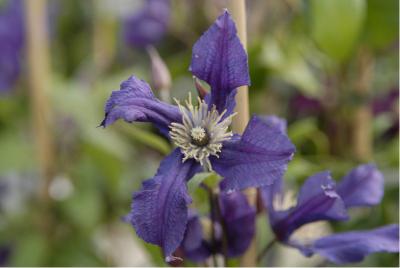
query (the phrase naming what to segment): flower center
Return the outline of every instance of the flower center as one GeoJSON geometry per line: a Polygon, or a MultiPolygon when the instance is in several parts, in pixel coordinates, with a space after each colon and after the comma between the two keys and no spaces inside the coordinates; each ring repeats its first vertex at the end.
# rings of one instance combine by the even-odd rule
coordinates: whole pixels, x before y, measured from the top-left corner
{"type": "Polygon", "coordinates": [[[210,110],[206,101],[198,99],[199,103],[197,106],[193,106],[190,95],[189,93],[189,98],[186,102],[185,106],[182,105],[175,99],[182,115],[182,123],[171,123],[170,128],[170,136],[176,146],[180,147],[181,151],[184,155],[183,162],[192,157],[208,170],[212,170],[211,164],[209,158],[210,156],[214,156],[218,157],[223,145],[223,142],[230,139],[233,134],[228,129],[235,114],[228,115],[224,118],[226,111],[219,114],[214,105],[210,110]]]}
{"type": "Polygon", "coordinates": [[[199,127],[195,127],[191,130],[190,135],[192,140],[190,141],[194,144],[201,147],[207,145],[209,141],[209,137],[206,131],[203,127],[197,126],[199,127]]]}

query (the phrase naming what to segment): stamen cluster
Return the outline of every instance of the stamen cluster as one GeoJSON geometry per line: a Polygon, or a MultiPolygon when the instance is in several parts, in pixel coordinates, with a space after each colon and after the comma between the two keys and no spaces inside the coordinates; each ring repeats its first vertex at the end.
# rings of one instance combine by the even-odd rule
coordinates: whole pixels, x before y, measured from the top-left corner
{"type": "Polygon", "coordinates": [[[211,164],[209,158],[212,155],[218,157],[218,155],[221,151],[223,141],[229,140],[233,134],[228,129],[235,113],[223,118],[226,112],[226,110],[219,114],[215,106],[210,109],[205,101],[198,98],[198,105],[196,106],[192,105],[191,94],[185,102],[186,106],[181,105],[179,101],[175,99],[176,102],[182,115],[182,123],[171,123],[169,133],[171,138],[176,146],[180,147],[181,151],[184,156],[183,161],[192,158],[199,162],[204,167],[208,170],[212,170],[211,164]]]}

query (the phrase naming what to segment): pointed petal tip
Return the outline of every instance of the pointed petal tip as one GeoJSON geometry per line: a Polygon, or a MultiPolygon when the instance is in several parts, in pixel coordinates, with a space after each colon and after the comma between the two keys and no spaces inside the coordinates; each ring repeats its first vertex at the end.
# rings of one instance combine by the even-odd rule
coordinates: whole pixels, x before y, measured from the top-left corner
{"type": "Polygon", "coordinates": [[[168,256],[166,256],[165,259],[166,262],[169,263],[177,261],[183,261],[183,260],[182,258],[170,255],[168,256]]]}

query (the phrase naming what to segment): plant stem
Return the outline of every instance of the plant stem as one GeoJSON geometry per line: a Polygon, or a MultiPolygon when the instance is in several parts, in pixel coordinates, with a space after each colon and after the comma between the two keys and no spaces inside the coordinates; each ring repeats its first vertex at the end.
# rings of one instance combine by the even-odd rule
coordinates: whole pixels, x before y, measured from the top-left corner
{"type": "Polygon", "coordinates": [[[216,213],[217,218],[221,226],[222,230],[222,244],[223,262],[223,266],[226,267],[227,266],[228,252],[228,248],[227,231],[227,227],[225,222],[222,216],[221,211],[220,204],[218,196],[218,194],[214,194],[214,198],[216,213]]]}
{"type": "Polygon", "coordinates": [[[270,241],[263,249],[257,257],[257,262],[260,262],[266,255],[273,246],[275,244],[276,240],[277,239],[274,239],[270,241]]]}
{"type": "Polygon", "coordinates": [[[36,149],[40,175],[43,182],[40,194],[40,199],[43,205],[42,226],[43,232],[49,234],[50,216],[49,210],[51,202],[48,190],[54,172],[52,163],[54,162],[53,143],[51,132],[51,128],[49,125],[51,113],[46,93],[49,89],[50,75],[49,46],[47,30],[46,0],[25,0],[26,18],[27,48],[27,57],[29,69],[28,74],[28,79],[30,90],[30,98],[32,113],[32,122],[36,149]]]}
{"type": "MultiPolygon", "coordinates": [[[[234,117],[232,124],[233,131],[237,133],[243,133],[246,127],[249,120],[249,107],[248,86],[243,86],[238,89],[236,97],[236,106],[235,111],[239,113],[234,117]]],[[[247,48],[246,23],[246,15],[245,0],[230,0],[227,5],[228,9],[232,16],[236,24],[238,35],[245,49],[247,48]]],[[[240,261],[241,266],[256,266],[257,262],[257,256],[256,239],[254,238],[250,245],[248,249],[241,258],[240,261]]],[[[251,206],[256,206],[257,198],[257,188],[249,188],[244,192],[246,195],[251,206]]]]}
{"type": "Polygon", "coordinates": [[[210,213],[211,223],[211,241],[213,250],[212,255],[213,262],[213,266],[217,268],[218,264],[215,251],[214,250],[215,247],[217,242],[215,230],[215,219],[216,221],[215,208],[214,195],[213,191],[210,187],[203,183],[201,183],[200,186],[207,191],[209,200],[210,213]]]}

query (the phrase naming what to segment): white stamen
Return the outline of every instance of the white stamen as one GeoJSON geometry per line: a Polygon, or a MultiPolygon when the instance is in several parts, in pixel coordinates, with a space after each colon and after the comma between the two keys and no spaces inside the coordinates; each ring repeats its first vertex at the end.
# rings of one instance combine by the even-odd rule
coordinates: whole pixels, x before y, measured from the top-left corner
{"type": "Polygon", "coordinates": [[[205,128],[199,127],[194,127],[191,131],[191,137],[196,140],[200,141],[206,137],[206,133],[204,129],[205,128]]]}
{"type": "Polygon", "coordinates": [[[179,101],[175,100],[182,115],[182,123],[172,123],[170,126],[170,137],[178,147],[180,147],[184,156],[183,162],[192,157],[208,170],[212,170],[211,164],[209,160],[210,155],[218,157],[222,147],[222,142],[228,140],[233,136],[232,132],[228,130],[233,117],[237,113],[234,113],[222,119],[226,112],[226,110],[219,114],[215,106],[210,109],[205,101],[198,98],[199,105],[197,106],[192,105],[191,96],[189,93],[189,99],[185,101],[186,107],[182,106],[179,101]]]}

